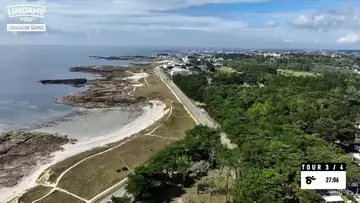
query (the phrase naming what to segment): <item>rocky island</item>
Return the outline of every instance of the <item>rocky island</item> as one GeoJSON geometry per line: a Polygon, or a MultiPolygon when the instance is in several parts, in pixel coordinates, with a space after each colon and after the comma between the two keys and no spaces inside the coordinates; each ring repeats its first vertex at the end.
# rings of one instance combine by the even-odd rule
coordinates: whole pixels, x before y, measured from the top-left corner
{"type": "Polygon", "coordinates": [[[40,80],[39,82],[43,84],[64,84],[71,85],[77,87],[85,85],[87,83],[87,79],[85,78],[77,78],[75,79],[63,79],[47,80],[40,80]]]}

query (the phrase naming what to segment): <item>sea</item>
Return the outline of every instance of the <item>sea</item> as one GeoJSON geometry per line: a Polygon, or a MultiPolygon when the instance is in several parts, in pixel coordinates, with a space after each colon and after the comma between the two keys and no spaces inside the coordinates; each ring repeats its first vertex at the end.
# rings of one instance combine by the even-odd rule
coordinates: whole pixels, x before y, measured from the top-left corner
{"type": "Polygon", "coordinates": [[[100,65],[118,65],[125,66],[133,61],[115,61],[99,60],[88,57],[91,56],[109,56],[132,55],[150,55],[155,52],[150,49],[131,48],[108,46],[47,46],[43,45],[39,46],[29,45],[0,45],[0,132],[22,129],[31,128],[41,123],[68,115],[74,111],[74,107],[58,104],[54,102],[55,98],[84,91],[86,87],[78,88],[66,85],[44,85],[38,82],[39,80],[46,79],[88,78],[93,80],[94,76],[90,74],[69,72],[69,68],[73,66],[100,65]]]}

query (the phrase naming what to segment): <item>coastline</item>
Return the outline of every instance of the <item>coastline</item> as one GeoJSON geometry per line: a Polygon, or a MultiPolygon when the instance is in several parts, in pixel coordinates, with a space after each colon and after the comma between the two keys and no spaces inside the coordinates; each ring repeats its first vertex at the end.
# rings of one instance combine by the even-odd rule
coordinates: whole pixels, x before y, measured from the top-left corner
{"type": "Polygon", "coordinates": [[[19,184],[13,187],[7,188],[1,188],[0,193],[2,194],[0,198],[0,202],[5,202],[13,198],[22,194],[28,189],[37,185],[36,181],[43,172],[51,166],[65,159],[85,151],[90,150],[94,148],[107,146],[105,145],[116,142],[122,140],[135,134],[146,128],[160,119],[166,114],[165,106],[162,102],[154,100],[155,101],[151,101],[152,107],[150,105],[143,107],[144,113],[132,122],[118,129],[118,130],[103,136],[95,137],[91,139],[83,141],[79,141],[74,144],[67,144],[61,147],[65,150],[52,153],[52,159],[46,164],[41,166],[37,166],[31,174],[27,177],[21,180],[19,184]]]}
{"type": "MultiPolygon", "coordinates": [[[[163,117],[167,112],[165,104],[158,100],[152,100],[150,101],[133,103],[129,106],[137,106],[137,109],[141,109],[140,114],[133,120],[107,132],[92,132],[94,136],[88,136],[88,137],[76,135],[76,132],[71,132],[71,120],[61,120],[53,122],[47,126],[40,126],[40,128],[30,130],[30,132],[43,132],[53,134],[67,135],[70,138],[76,138],[78,141],[74,144],[67,144],[62,146],[63,150],[51,153],[52,158],[48,160],[46,164],[39,165],[39,163],[32,169],[30,174],[21,179],[19,183],[12,187],[0,188],[1,197],[0,198],[0,202],[5,202],[24,193],[27,190],[37,185],[37,178],[51,166],[65,159],[85,151],[100,147],[103,147],[111,143],[118,142],[139,132],[145,129],[163,117]],[[65,122],[68,132],[60,132],[65,122]]],[[[95,114],[99,112],[105,114],[101,116],[112,115],[115,120],[114,112],[118,111],[121,115],[121,106],[109,107],[105,106],[103,109],[100,104],[100,108],[96,108],[85,109],[86,113],[79,115],[75,113],[73,116],[84,116],[93,124],[102,119],[100,115],[98,118],[95,114]]],[[[141,73],[131,72],[130,76],[122,78],[121,82],[129,84],[130,80],[130,87],[134,87],[142,85],[139,80],[148,76],[148,74],[143,72],[141,73]]],[[[104,80],[102,78],[93,81],[85,92],[91,91],[91,87],[94,83],[104,80]]],[[[75,124],[76,125],[85,121],[81,121],[81,118],[77,118],[75,124]]],[[[117,85],[123,90],[125,90],[124,85],[117,85]]],[[[110,87],[113,88],[113,87],[110,81],[110,87]]],[[[125,93],[130,96],[129,92],[125,93]]],[[[83,92],[79,94],[85,94],[83,92]]],[[[107,85],[104,89],[108,87],[107,85]]],[[[91,130],[89,132],[91,135],[91,130]]]]}

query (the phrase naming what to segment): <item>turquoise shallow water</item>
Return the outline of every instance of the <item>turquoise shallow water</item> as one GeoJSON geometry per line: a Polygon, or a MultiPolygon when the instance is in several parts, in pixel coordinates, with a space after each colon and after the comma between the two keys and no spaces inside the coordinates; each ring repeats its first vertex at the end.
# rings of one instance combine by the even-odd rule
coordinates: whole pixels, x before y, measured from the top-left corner
{"type": "Polygon", "coordinates": [[[68,106],[55,104],[53,99],[66,95],[75,93],[84,90],[84,88],[76,88],[64,85],[43,85],[37,82],[42,79],[57,79],[83,77],[92,78],[91,74],[73,73],[68,71],[69,67],[85,65],[127,65],[130,61],[116,61],[96,60],[88,57],[92,55],[106,56],[121,55],[151,55],[153,50],[146,50],[116,47],[84,46],[25,46],[18,45],[14,46],[0,46],[0,132],[22,128],[26,128],[38,123],[69,114],[74,109],[68,106]]]}

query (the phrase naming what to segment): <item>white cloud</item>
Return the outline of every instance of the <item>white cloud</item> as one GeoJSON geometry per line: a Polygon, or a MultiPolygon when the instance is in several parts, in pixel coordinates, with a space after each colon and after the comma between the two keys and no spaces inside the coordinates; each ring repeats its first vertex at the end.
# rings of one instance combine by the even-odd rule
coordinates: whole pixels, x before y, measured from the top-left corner
{"type": "MultiPolygon", "coordinates": [[[[77,31],[84,32],[88,30],[98,29],[103,30],[145,29],[147,28],[152,29],[156,27],[156,29],[174,29],[199,30],[215,32],[228,32],[239,31],[246,28],[259,29],[276,27],[278,25],[273,21],[269,21],[259,25],[252,24],[239,20],[234,20],[224,19],[213,16],[196,16],[176,14],[166,11],[170,9],[197,4],[201,4],[217,1],[209,0],[188,1],[180,0],[143,0],[139,1],[117,0],[111,3],[104,1],[95,1],[91,0],[84,4],[78,5],[68,1],[56,2],[57,1],[47,2],[47,12],[45,21],[53,27],[59,29],[64,29],[67,31],[77,31]]],[[[240,2],[244,0],[224,0],[227,2],[233,1],[240,2]]]]}
{"type": "Polygon", "coordinates": [[[309,30],[326,31],[340,29],[355,29],[356,27],[360,27],[360,22],[358,17],[358,11],[354,10],[351,6],[343,6],[345,7],[340,7],[336,9],[328,10],[313,10],[306,13],[300,14],[289,24],[293,27],[298,28],[304,28],[309,30]]]}
{"type": "Polygon", "coordinates": [[[300,15],[290,24],[293,26],[299,28],[305,28],[311,30],[315,30],[326,31],[326,30],[341,26],[343,23],[344,19],[343,19],[339,17],[334,17],[329,15],[321,14],[311,15],[306,16],[304,15],[300,15]]]}
{"type": "Polygon", "coordinates": [[[283,41],[288,43],[292,43],[294,41],[291,39],[283,39],[283,41]]]}
{"type": "Polygon", "coordinates": [[[257,3],[275,1],[277,0],[139,0],[135,1],[123,0],[114,0],[113,3],[120,5],[124,5],[129,8],[128,6],[131,5],[132,8],[141,9],[139,10],[156,11],[162,11],[171,10],[190,7],[193,6],[200,6],[205,4],[214,3],[214,4],[221,3],[257,3]]]}
{"type": "Polygon", "coordinates": [[[270,20],[264,23],[264,27],[271,28],[278,26],[278,24],[272,20],[270,20]]]}
{"type": "Polygon", "coordinates": [[[345,36],[344,37],[340,37],[337,41],[339,43],[349,43],[351,44],[360,42],[360,35],[356,33],[350,33],[345,36]]]}

